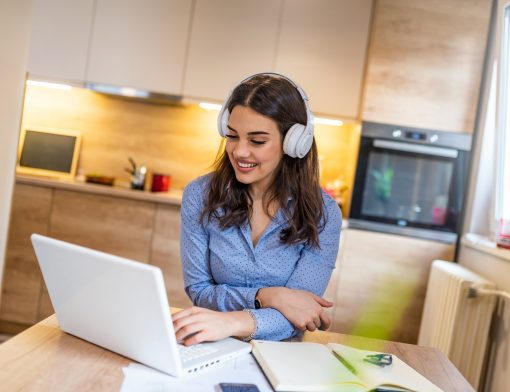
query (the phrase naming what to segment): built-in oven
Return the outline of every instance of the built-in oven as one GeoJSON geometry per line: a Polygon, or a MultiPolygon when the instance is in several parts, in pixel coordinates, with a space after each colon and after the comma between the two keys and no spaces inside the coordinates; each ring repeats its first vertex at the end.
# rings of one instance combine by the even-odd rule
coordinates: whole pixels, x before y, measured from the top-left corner
{"type": "Polygon", "coordinates": [[[364,122],[362,126],[362,135],[359,152],[351,208],[349,216],[349,227],[400,234],[452,243],[456,241],[465,193],[471,137],[467,134],[419,129],[371,122],[364,122]]]}

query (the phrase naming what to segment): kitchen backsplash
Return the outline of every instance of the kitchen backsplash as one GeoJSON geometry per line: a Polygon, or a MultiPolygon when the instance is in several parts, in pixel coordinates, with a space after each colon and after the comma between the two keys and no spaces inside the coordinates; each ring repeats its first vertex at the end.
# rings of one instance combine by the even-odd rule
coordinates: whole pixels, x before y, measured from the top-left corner
{"type": "MultiPolygon", "coordinates": [[[[211,170],[211,166],[218,152],[221,140],[216,130],[217,111],[200,109],[197,105],[161,104],[130,100],[96,93],[86,89],[74,88],[70,91],[64,91],[35,86],[27,86],[22,126],[37,129],[62,130],[74,130],[82,133],[82,143],[78,166],[78,174],[97,174],[116,177],[116,181],[129,182],[129,175],[124,169],[129,166],[128,155],[138,163],[146,165],[150,173],[170,174],[172,178],[172,189],[181,189],[194,178],[211,170]]],[[[349,206],[360,135],[360,123],[352,122],[340,126],[316,125],[315,134],[321,160],[321,182],[323,186],[333,184],[337,187],[348,187],[341,197],[345,216],[349,206]]],[[[313,96],[310,104],[313,111],[313,96]]]]}

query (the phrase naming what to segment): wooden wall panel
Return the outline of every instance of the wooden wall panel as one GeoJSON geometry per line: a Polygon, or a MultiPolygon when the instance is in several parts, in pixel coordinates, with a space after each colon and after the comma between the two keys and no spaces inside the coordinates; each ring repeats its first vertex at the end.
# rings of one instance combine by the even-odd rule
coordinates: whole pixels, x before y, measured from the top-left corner
{"type": "MultiPolygon", "coordinates": [[[[23,122],[23,126],[31,126],[35,128],[74,130],[81,132],[82,140],[78,171],[82,174],[100,174],[114,176],[117,183],[128,184],[130,179],[124,168],[129,166],[127,157],[132,156],[137,163],[147,165],[149,172],[147,186],[150,187],[150,173],[170,174],[172,178],[172,189],[182,189],[193,179],[210,171],[222,140],[218,134],[216,122],[218,112],[201,109],[197,105],[159,104],[122,99],[92,92],[88,90],[76,88],[70,91],[52,90],[34,86],[27,86],[23,122]]],[[[316,125],[315,134],[323,170],[322,184],[339,179],[349,186],[354,183],[354,169],[356,164],[360,130],[359,122],[350,122],[341,127],[326,125],[316,125]]],[[[348,207],[351,192],[349,189],[341,199],[348,207]]]]}
{"type": "Polygon", "coordinates": [[[53,189],[28,185],[16,185],[14,189],[12,210],[6,256],[6,260],[3,284],[2,301],[0,309],[0,320],[27,324],[31,324],[37,321],[38,309],[41,285],[41,273],[29,238],[32,233],[47,235],[52,199],[53,189]]]}
{"type": "Polygon", "coordinates": [[[180,232],[180,208],[176,206],[170,206],[159,204],[157,208],[152,245],[150,264],[157,266],[162,270],[164,276],[165,284],[171,307],[183,308],[193,305],[184,290],[182,268],[180,260],[180,248],[179,244],[180,232]]]}
{"type": "Polygon", "coordinates": [[[439,243],[420,239],[353,229],[343,230],[343,239],[340,260],[339,280],[335,303],[336,307],[333,331],[416,344],[420,324],[428,278],[432,261],[436,259],[453,260],[454,245],[439,243]]]}
{"type": "Polygon", "coordinates": [[[469,132],[473,131],[491,9],[491,0],[376,0],[369,50],[364,101],[362,115],[363,120],[450,131],[469,132]]]}
{"type": "Polygon", "coordinates": [[[50,235],[59,239],[98,250],[144,262],[149,261],[152,234],[155,212],[155,204],[153,203],[99,195],[62,190],[57,189],[55,192],[53,209],[51,217],[51,224],[50,235]]]}

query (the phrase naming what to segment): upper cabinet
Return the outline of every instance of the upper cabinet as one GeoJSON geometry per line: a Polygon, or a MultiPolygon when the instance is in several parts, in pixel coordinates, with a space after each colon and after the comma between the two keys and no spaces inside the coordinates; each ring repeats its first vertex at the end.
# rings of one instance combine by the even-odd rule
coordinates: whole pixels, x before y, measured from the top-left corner
{"type": "Polygon", "coordinates": [[[456,0],[382,0],[376,2],[369,52],[362,118],[368,121],[380,122],[449,131],[472,132],[474,127],[492,0],[474,0],[463,6],[456,0]]]}
{"type": "Polygon", "coordinates": [[[223,101],[234,85],[247,76],[259,72],[269,71],[273,68],[278,32],[278,27],[282,1],[266,0],[253,1],[249,0],[196,0],[189,46],[189,51],[184,84],[183,95],[188,97],[212,100],[223,101]]]}
{"type": "Polygon", "coordinates": [[[29,70],[32,74],[58,79],[135,88],[194,99],[222,102],[233,87],[245,77],[258,72],[277,71],[289,76],[302,86],[309,95],[312,109],[316,113],[343,117],[358,118],[372,4],[372,0],[149,0],[37,0],[29,70]]]}
{"type": "Polygon", "coordinates": [[[254,73],[268,71],[280,72],[290,77],[303,87],[309,96],[312,110],[318,113],[355,118],[359,116],[359,105],[367,45],[372,0],[291,0],[281,1],[197,0],[190,40],[183,95],[189,97],[223,101],[231,88],[245,77],[254,73]]]}
{"type": "Polygon", "coordinates": [[[309,96],[311,108],[314,112],[355,118],[359,116],[359,108],[366,54],[372,4],[372,0],[286,0],[284,5],[275,64],[276,71],[284,73],[293,78],[302,86],[309,96]]]}
{"type": "Polygon", "coordinates": [[[96,0],[96,8],[91,40],[86,81],[92,82],[138,88],[166,94],[179,95],[181,91],[184,63],[191,11],[191,0],[96,0]]]}
{"type": "Polygon", "coordinates": [[[94,0],[36,0],[34,3],[32,29],[27,69],[31,77],[44,77],[59,80],[59,79],[82,82],[85,78],[88,46],[93,16],[94,0]]]}

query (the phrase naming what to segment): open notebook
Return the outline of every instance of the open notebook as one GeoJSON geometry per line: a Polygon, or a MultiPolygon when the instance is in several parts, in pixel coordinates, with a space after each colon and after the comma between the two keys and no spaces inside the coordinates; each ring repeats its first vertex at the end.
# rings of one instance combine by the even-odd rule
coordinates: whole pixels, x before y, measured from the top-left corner
{"type": "Polygon", "coordinates": [[[269,380],[276,391],[347,391],[351,392],[380,391],[396,391],[443,392],[440,389],[393,354],[391,365],[383,367],[368,363],[363,360],[367,355],[380,354],[374,352],[357,349],[344,345],[331,343],[326,345],[316,343],[298,342],[274,342],[254,340],[252,352],[269,380]]]}

